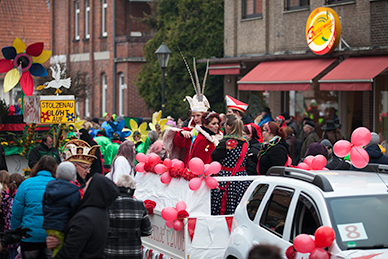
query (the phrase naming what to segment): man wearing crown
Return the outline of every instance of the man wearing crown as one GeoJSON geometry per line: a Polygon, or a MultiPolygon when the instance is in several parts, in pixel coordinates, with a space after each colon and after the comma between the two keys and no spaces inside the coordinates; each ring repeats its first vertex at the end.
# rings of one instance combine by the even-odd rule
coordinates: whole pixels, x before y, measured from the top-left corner
{"type": "Polygon", "coordinates": [[[227,114],[235,114],[238,118],[242,120],[243,124],[246,125],[253,122],[252,120],[248,115],[244,114],[249,105],[238,100],[228,95],[225,96],[227,108],[227,114]]]}
{"type": "Polygon", "coordinates": [[[86,141],[75,139],[70,141],[65,145],[63,149],[63,153],[65,160],[71,162],[75,165],[77,173],[77,180],[82,186],[86,183],[85,179],[90,172],[90,168],[92,164],[96,158],[96,153],[100,146],[95,144],[92,148],[86,141]]]}

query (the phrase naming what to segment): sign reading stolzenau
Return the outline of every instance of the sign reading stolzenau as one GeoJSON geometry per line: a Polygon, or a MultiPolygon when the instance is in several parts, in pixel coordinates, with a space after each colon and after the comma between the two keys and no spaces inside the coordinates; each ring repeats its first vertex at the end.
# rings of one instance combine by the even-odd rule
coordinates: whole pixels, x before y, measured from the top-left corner
{"type": "Polygon", "coordinates": [[[309,47],[314,53],[318,55],[322,55],[327,54],[331,52],[337,47],[340,40],[341,32],[341,27],[339,17],[333,9],[324,7],[319,7],[312,11],[309,16],[306,25],[306,39],[309,47]]]}
{"type": "Polygon", "coordinates": [[[39,103],[40,109],[40,124],[53,124],[68,123],[75,122],[76,117],[75,108],[75,101],[73,96],[54,96],[55,98],[51,98],[47,96],[42,96],[39,103]]]}

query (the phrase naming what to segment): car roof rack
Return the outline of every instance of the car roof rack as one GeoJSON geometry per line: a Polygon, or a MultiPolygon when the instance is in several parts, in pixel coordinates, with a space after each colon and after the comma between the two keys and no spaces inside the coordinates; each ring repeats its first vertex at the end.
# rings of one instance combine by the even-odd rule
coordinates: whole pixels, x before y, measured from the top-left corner
{"type": "Polygon", "coordinates": [[[386,164],[369,163],[366,167],[359,169],[356,168],[356,171],[370,172],[379,173],[384,173],[388,174],[388,165],[386,164]]]}
{"type": "Polygon", "coordinates": [[[292,178],[302,180],[313,184],[320,188],[322,190],[326,192],[334,191],[330,183],[327,178],[323,175],[314,173],[315,172],[300,169],[281,166],[275,166],[270,168],[267,172],[266,176],[279,176],[292,178]]]}

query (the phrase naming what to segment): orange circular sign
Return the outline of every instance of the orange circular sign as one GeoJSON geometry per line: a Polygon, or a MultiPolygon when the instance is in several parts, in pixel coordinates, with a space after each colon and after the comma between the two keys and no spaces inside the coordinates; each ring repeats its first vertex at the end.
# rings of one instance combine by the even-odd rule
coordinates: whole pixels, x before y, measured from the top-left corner
{"type": "Polygon", "coordinates": [[[309,16],[306,25],[306,39],[309,47],[315,54],[319,55],[323,55],[331,52],[337,47],[340,40],[341,32],[341,26],[339,18],[335,11],[333,9],[324,7],[319,7],[312,11],[309,16]]]}

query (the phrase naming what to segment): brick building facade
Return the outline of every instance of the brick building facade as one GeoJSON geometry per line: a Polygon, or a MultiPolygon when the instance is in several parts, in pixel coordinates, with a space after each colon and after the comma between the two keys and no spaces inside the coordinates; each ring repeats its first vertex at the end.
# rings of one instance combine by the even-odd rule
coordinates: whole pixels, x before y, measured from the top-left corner
{"type": "MultiPolygon", "coordinates": [[[[379,57],[388,58],[388,20],[384,18],[388,10],[388,0],[306,0],[302,1],[282,0],[225,0],[224,43],[224,57],[211,59],[210,75],[217,68],[217,75],[224,74],[224,92],[260,108],[267,105],[271,108],[274,117],[283,111],[287,111],[297,119],[301,119],[315,101],[320,113],[317,129],[319,129],[326,119],[333,119],[333,113],[329,118],[328,113],[335,109],[342,125],[342,133],[349,138],[352,129],[358,125],[363,125],[374,131],[384,131],[388,138],[388,121],[383,117],[388,111],[388,75],[386,67],[372,76],[369,90],[361,89],[342,89],[340,83],[333,91],[321,90],[322,84],[321,79],[348,58],[365,57],[379,57]],[[253,85],[249,90],[242,84],[241,80],[260,64],[266,64],[270,61],[285,64],[285,69],[289,69],[286,62],[300,60],[308,61],[314,60],[318,62],[328,59],[335,60],[313,78],[306,89],[300,90],[292,87],[292,82],[281,82],[280,90],[275,88],[273,82],[255,82],[257,89],[253,85]],[[316,55],[310,50],[306,41],[306,22],[311,12],[318,7],[330,7],[339,15],[341,23],[343,40],[334,52],[323,56],[316,55]],[[230,70],[237,65],[240,70],[230,70]]],[[[277,76],[274,72],[275,81],[277,76]]]]}
{"type": "MultiPolygon", "coordinates": [[[[43,42],[45,50],[51,50],[50,39],[50,3],[45,0],[13,0],[11,1],[0,1],[0,48],[7,46],[11,46],[16,37],[22,40],[27,46],[33,43],[39,42],[43,42]]],[[[19,85],[15,87],[10,91],[4,94],[3,87],[3,82],[5,73],[0,75],[0,98],[4,99],[9,104],[15,104],[21,95],[21,89],[19,85]]],[[[1,59],[5,57],[0,52],[1,59]]]]}
{"type": "Polygon", "coordinates": [[[153,112],[146,107],[145,103],[140,97],[135,86],[135,81],[142,65],[145,61],[143,54],[143,46],[151,37],[151,32],[136,19],[151,11],[146,1],[124,0],[80,0],[76,1],[70,0],[51,0],[51,22],[50,31],[52,36],[51,41],[53,56],[51,62],[65,62],[70,70],[85,73],[85,79],[91,84],[86,99],[77,100],[79,117],[102,117],[105,112],[110,114],[114,113],[128,117],[150,117],[153,112]]]}

